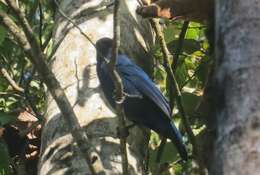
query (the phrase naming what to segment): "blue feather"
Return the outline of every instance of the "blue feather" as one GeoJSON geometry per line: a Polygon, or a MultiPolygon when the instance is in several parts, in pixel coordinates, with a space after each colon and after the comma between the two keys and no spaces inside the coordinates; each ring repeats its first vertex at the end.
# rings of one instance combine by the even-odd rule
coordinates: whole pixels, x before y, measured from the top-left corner
{"type": "MultiPolygon", "coordinates": [[[[178,150],[180,154],[183,159],[187,160],[187,152],[180,133],[171,120],[171,110],[167,101],[160,91],[146,73],[139,67],[132,62],[127,56],[119,53],[115,67],[121,78],[124,86],[124,91],[127,95],[123,105],[125,112],[127,118],[132,121],[138,124],[145,126],[166,137],[172,140],[172,141],[178,150]]],[[[115,103],[113,98],[114,86],[112,80],[108,71],[107,65],[102,56],[106,56],[108,59],[111,54],[112,46],[112,40],[107,38],[103,38],[97,42],[97,50],[103,54],[97,56],[97,71],[101,86],[107,99],[112,107],[115,107],[115,103]]]]}

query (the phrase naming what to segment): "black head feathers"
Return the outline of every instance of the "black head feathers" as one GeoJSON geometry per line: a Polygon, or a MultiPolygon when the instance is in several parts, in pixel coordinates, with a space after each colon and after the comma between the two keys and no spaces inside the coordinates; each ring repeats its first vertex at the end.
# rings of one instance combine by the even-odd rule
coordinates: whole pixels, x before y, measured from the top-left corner
{"type": "Polygon", "coordinates": [[[103,38],[99,39],[96,43],[97,56],[100,57],[105,57],[109,59],[109,58],[111,55],[113,44],[113,40],[110,38],[104,37],[106,38],[103,38]]]}

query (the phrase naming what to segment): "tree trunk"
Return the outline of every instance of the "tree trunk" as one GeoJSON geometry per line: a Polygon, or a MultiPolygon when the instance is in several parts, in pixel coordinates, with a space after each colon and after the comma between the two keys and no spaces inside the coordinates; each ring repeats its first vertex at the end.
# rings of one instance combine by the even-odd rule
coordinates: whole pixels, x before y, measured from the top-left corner
{"type": "Polygon", "coordinates": [[[260,83],[259,79],[260,73],[260,37],[259,33],[260,29],[260,2],[257,0],[238,0],[234,1],[218,0],[216,7],[216,25],[217,63],[216,67],[217,99],[217,111],[216,115],[217,119],[217,139],[215,145],[215,149],[214,160],[211,165],[211,173],[217,175],[258,175],[260,172],[260,95],[260,83]]]}
{"type": "MultiPolygon", "coordinates": [[[[117,120],[114,113],[108,107],[100,88],[96,72],[96,53],[95,49],[85,37],[66,19],[61,15],[57,14],[55,24],[55,28],[53,36],[54,41],[54,45],[58,47],[52,62],[52,69],[64,89],[72,105],[80,123],[85,130],[96,152],[100,156],[105,174],[122,174],[121,159],[119,144],[119,140],[116,136],[117,120]]],[[[42,134],[42,139],[41,156],[38,171],[39,175],[48,174],[88,174],[89,172],[86,164],[80,155],[70,133],[70,129],[66,125],[54,100],[48,95],[46,122],[42,134]]],[[[150,47],[153,42],[153,35],[147,20],[143,20],[135,14],[135,10],[138,4],[136,0],[122,0],[120,10],[121,24],[121,49],[131,57],[149,73],[151,72],[151,65],[152,59],[149,53],[150,47]]],[[[76,1],[62,0],[60,6],[67,16],[73,19],[77,24],[94,42],[103,37],[112,37],[113,25],[113,6],[106,6],[110,2],[98,0],[80,0],[76,1]]],[[[130,174],[142,174],[145,169],[144,159],[145,160],[149,134],[144,128],[135,127],[130,130],[130,135],[127,139],[128,143],[128,150],[129,168],[130,174]]]]}

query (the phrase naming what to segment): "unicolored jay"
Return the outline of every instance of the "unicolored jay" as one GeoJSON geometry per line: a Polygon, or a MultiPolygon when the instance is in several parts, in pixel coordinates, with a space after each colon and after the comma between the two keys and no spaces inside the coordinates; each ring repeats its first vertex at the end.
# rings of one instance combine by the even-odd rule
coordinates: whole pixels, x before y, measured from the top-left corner
{"type": "MultiPolygon", "coordinates": [[[[153,130],[159,134],[165,137],[170,139],[176,147],[182,159],[187,160],[187,151],[182,139],[182,137],[180,133],[174,124],[171,120],[171,110],[168,103],[165,98],[160,91],[153,82],[144,71],[130,60],[127,55],[119,54],[117,60],[115,67],[121,78],[123,83],[124,91],[127,95],[123,105],[126,117],[131,121],[139,125],[142,125],[153,130]]],[[[102,89],[107,100],[113,108],[115,108],[114,91],[114,85],[109,73],[109,69],[107,65],[107,61],[111,60],[112,52],[113,40],[109,38],[103,38],[98,40],[96,44],[97,54],[97,73],[100,83],[102,89]]]]}

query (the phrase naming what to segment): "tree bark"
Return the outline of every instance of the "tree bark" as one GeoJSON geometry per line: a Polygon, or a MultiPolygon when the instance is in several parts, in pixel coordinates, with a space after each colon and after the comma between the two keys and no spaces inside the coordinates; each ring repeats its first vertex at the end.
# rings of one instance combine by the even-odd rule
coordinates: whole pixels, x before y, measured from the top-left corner
{"type": "Polygon", "coordinates": [[[138,8],[136,12],[144,17],[158,17],[170,19],[183,19],[191,21],[203,22],[207,22],[207,21],[212,19],[214,14],[214,0],[141,0],[144,1],[146,5],[138,8]]]}
{"type": "MultiPolygon", "coordinates": [[[[100,171],[106,174],[122,174],[121,161],[121,156],[119,150],[119,140],[116,135],[117,123],[118,119],[108,106],[100,88],[96,72],[96,50],[84,36],[66,19],[62,15],[56,14],[55,27],[53,37],[55,46],[58,46],[52,62],[52,69],[65,91],[72,105],[80,123],[85,130],[90,140],[95,151],[99,156],[104,168],[100,171]]],[[[48,95],[46,122],[42,134],[41,157],[39,162],[38,171],[39,175],[48,174],[88,174],[89,172],[86,164],[79,153],[70,133],[70,129],[66,125],[54,100],[48,95]]],[[[151,67],[152,59],[149,53],[150,47],[153,42],[153,35],[147,20],[141,18],[135,14],[135,10],[138,4],[135,0],[122,0],[120,10],[121,24],[121,50],[126,53],[131,57],[149,73],[151,72],[151,67]]],[[[113,6],[106,6],[106,2],[99,0],[81,0],[77,1],[63,0],[60,3],[61,10],[68,16],[74,20],[77,24],[94,42],[103,37],[112,37],[113,27],[113,6]]],[[[143,128],[136,127],[130,130],[130,135],[127,139],[128,156],[129,160],[129,174],[142,174],[145,170],[145,160],[149,133],[143,128]]]]}
{"type": "Polygon", "coordinates": [[[260,2],[257,0],[250,0],[246,1],[242,0],[231,1],[219,0],[216,3],[216,38],[217,52],[216,56],[217,60],[216,68],[217,102],[217,111],[216,115],[217,123],[217,139],[215,145],[215,149],[214,160],[211,164],[211,174],[218,175],[257,175],[260,171],[260,94],[260,83],[259,79],[260,71],[260,37],[259,33],[260,29],[260,2]]]}

